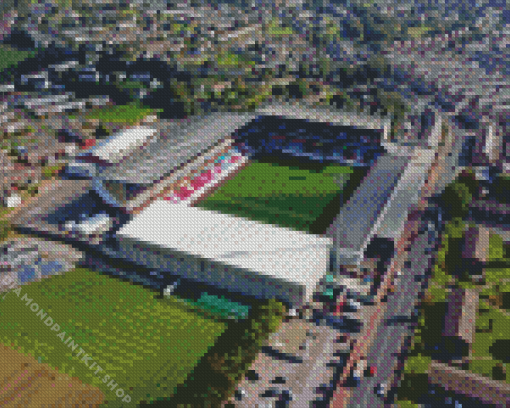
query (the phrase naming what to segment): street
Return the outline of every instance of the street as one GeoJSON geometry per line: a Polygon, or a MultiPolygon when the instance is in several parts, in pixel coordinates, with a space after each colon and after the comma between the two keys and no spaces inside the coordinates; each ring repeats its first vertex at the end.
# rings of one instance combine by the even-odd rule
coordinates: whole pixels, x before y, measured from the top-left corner
{"type": "Polygon", "coordinates": [[[454,180],[458,172],[458,159],[462,145],[462,130],[452,125],[452,133],[444,146],[440,146],[435,161],[432,165],[426,182],[421,191],[419,204],[410,212],[401,235],[395,245],[397,252],[384,277],[375,300],[377,304],[364,321],[364,328],[360,334],[343,372],[337,389],[332,399],[331,408],[352,407],[378,407],[384,405],[384,401],[375,395],[376,384],[387,384],[386,391],[395,383],[394,375],[405,336],[412,334],[410,321],[387,324],[388,320],[398,316],[405,316],[404,321],[411,315],[424,281],[415,282],[415,278],[422,277],[430,267],[435,251],[428,250],[435,245],[439,231],[435,231],[433,239],[426,234],[418,234],[425,229],[422,219],[427,208],[427,199],[433,195],[441,192],[448,183],[454,180]],[[367,356],[369,365],[374,364],[377,369],[376,377],[362,379],[358,389],[342,386],[349,377],[355,363],[363,356],[367,356]],[[401,271],[401,277],[396,277],[397,271],[401,271]],[[393,288],[393,293],[389,293],[389,288],[393,288]],[[380,302],[386,298],[386,302],[380,302]]]}
{"type": "Polygon", "coordinates": [[[368,367],[376,367],[376,374],[372,377],[363,377],[359,386],[353,390],[348,407],[353,408],[383,406],[383,399],[375,394],[377,384],[387,384],[386,388],[390,387],[394,372],[397,366],[403,343],[405,338],[413,335],[412,317],[417,315],[414,311],[419,295],[424,289],[425,275],[431,268],[435,252],[425,254],[425,249],[435,246],[439,237],[437,231],[432,231],[433,239],[429,240],[428,233],[419,234],[411,247],[408,259],[413,260],[402,270],[402,274],[395,282],[395,290],[389,294],[382,318],[377,328],[377,340],[370,349],[367,357],[368,367]]]}

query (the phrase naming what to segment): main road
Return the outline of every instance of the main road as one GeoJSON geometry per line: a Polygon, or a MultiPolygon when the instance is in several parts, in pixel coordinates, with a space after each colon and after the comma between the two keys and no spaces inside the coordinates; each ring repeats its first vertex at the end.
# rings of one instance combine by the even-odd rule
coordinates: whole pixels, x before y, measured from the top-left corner
{"type": "Polygon", "coordinates": [[[369,407],[376,407],[382,405],[384,401],[376,395],[375,390],[378,384],[386,384],[387,388],[391,386],[394,378],[394,373],[397,368],[399,356],[406,339],[413,335],[413,325],[417,316],[416,311],[419,295],[424,289],[427,274],[431,269],[440,235],[438,219],[425,219],[421,213],[414,214],[422,219],[417,227],[418,233],[409,240],[410,248],[407,261],[405,261],[401,276],[395,279],[395,290],[387,295],[387,302],[380,312],[381,317],[378,323],[375,339],[368,349],[367,359],[369,366],[376,367],[376,374],[372,377],[364,377],[357,388],[353,389],[349,401],[346,406],[350,408],[369,407]]]}
{"type": "Polygon", "coordinates": [[[421,190],[419,203],[410,211],[402,233],[396,243],[396,253],[389,268],[383,279],[375,300],[377,307],[370,308],[370,316],[366,316],[364,329],[354,346],[330,406],[334,408],[348,408],[382,407],[386,403],[374,391],[377,384],[382,383],[392,386],[397,380],[394,375],[397,368],[405,339],[412,335],[412,322],[419,295],[425,282],[425,276],[430,269],[442,226],[441,221],[429,216],[428,200],[433,194],[440,193],[448,183],[454,180],[459,172],[458,159],[461,148],[464,131],[449,120],[451,134],[437,150],[437,154],[429,172],[426,182],[421,190]],[[366,357],[369,366],[373,366],[377,369],[375,377],[364,377],[357,388],[343,386],[360,357],[366,357]],[[399,277],[396,272],[402,272],[399,277]]]}

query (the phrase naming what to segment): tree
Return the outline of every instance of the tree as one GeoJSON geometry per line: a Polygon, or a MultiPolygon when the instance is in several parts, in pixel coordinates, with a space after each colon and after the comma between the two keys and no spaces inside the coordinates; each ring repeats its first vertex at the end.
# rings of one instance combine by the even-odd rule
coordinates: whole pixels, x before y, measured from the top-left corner
{"type": "Polygon", "coordinates": [[[10,224],[7,220],[0,220],[0,241],[6,240],[8,236],[11,229],[11,225],[10,224]]]}
{"type": "Polygon", "coordinates": [[[110,136],[111,132],[104,126],[103,122],[100,122],[95,132],[95,137],[99,139],[105,138],[109,136],[110,136]]]}
{"type": "Polygon", "coordinates": [[[506,370],[503,365],[504,364],[498,363],[493,367],[492,372],[492,376],[494,380],[503,381],[507,380],[506,379],[506,370]]]}
{"type": "Polygon", "coordinates": [[[455,182],[446,187],[442,197],[447,209],[453,217],[458,217],[465,218],[468,212],[470,204],[471,204],[473,197],[468,187],[463,183],[455,182]]]}
{"type": "Polygon", "coordinates": [[[499,339],[495,341],[489,348],[489,352],[492,354],[493,358],[504,362],[505,363],[510,363],[510,352],[509,354],[510,346],[510,339],[499,339]]]}
{"type": "Polygon", "coordinates": [[[501,298],[502,308],[506,309],[507,311],[510,310],[510,292],[504,292],[501,294],[501,298]]]}

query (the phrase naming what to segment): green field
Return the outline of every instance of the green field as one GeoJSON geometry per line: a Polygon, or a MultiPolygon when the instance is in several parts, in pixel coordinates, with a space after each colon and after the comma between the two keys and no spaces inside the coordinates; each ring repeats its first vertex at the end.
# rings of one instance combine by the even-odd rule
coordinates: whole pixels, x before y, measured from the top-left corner
{"type": "Polygon", "coordinates": [[[230,52],[224,52],[226,53],[221,53],[216,56],[215,61],[220,67],[239,67],[247,64],[252,66],[256,64],[255,63],[246,59],[247,58],[230,52]]]}
{"type": "Polygon", "coordinates": [[[63,372],[77,377],[85,383],[97,386],[105,393],[109,408],[123,406],[122,400],[103,381],[105,373],[132,397],[131,407],[140,400],[151,401],[172,395],[177,386],[184,383],[188,375],[226,329],[225,323],[203,317],[191,312],[181,303],[171,299],[157,299],[154,293],[139,286],[84,269],[80,268],[72,271],[21,287],[20,295],[10,292],[0,302],[0,342],[22,350],[63,372]],[[61,327],[59,331],[52,331],[22,299],[25,294],[61,327]],[[80,347],[93,358],[90,363],[95,362],[105,371],[96,375],[77,355],[80,347]],[[71,338],[78,347],[75,352],[56,335],[66,331],[65,339],[71,338]]]}
{"type": "Polygon", "coordinates": [[[279,24],[279,22],[275,19],[269,23],[268,28],[268,33],[269,35],[282,36],[287,36],[296,34],[292,27],[285,27],[279,24]]]}
{"type": "Polygon", "coordinates": [[[146,89],[150,88],[143,83],[144,82],[133,80],[126,80],[122,82],[119,82],[117,85],[118,88],[123,90],[138,89],[146,89]]]}
{"type": "MultiPolygon", "coordinates": [[[[104,122],[133,124],[144,118],[146,115],[154,114],[158,111],[145,107],[138,103],[132,103],[127,105],[120,105],[112,107],[94,109],[86,113],[86,119],[97,119],[104,122]]],[[[71,119],[76,117],[74,115],[70,115],[71,119]]]]}
{"type": "Polygon", "coordinates": [[[426,35],[430,30],[431,32],[432,27],[427,27],[429,26],[421,25],[423,26],[415,27],[409,27],[408,29],[408,33],[412,38],[416,38],[418,39],[426,35]]]}
{"type": "Polygon", "coordinates": [[[204,201],[197,205],[202,208],[240,216],[267,223],[309,232],[313,224],[322,213],[325,207],[337,196],[348,181],[353,168],[333,165],[325,167],[322,171],[314,172],[293,167],[283,166],[271,163],[262,163],[254,161],[248,165],[233,178],[226,183],[204,201]]]}
{"type": "Polygon", "coordinates": [[[9,46],[10,45],[0,44],[0,70],[3,70],[7,68],[11,67],[15,65],[19,62],[31,57],[35,56],[35,51],[23,51],[17,50],[9,46]]]}

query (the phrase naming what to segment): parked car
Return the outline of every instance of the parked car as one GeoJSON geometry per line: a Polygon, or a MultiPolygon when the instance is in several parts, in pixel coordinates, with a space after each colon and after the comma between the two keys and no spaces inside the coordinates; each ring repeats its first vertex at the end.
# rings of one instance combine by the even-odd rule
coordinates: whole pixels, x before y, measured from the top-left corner
{"type": "Polygon", "coordinates": [[[348,299],[344,306],[344,310],[347,312],[357,312],[359,311],[361,307],[361,303],[356,301],[352,299],[348,299]]]}
{"type": "Polygon", "coordinates": [[[365,372],[365,376],[370,377],[374,377],[377,373],[377,367],[375,366],[371,366],[367,368],[365,372]]]}
{"type": "Polygon", "coordinates": [[[379,383],[375,388],[375,390],[376,394],[380,397],[385,397],[387,392],[387,388],[385,383],[379,383]]]}
{"type": "Polygon", "coordinates": [[[76,132],[65,129],[61,129],[58,133],[58,141],[61,143],[81,143],[83,140],[83,136],[76,132]]]}
{"type": "Polygon", "coordinates": [[[179,279],[172,284],[165,287],[164,292],[163,291],[164,296],[171,296],[174,292],[177,287],[180,283],[180,280],[179,279]]]}
{"type": "Polygon", "coordinates": [[[28,151],[26,147],[24,146],[16,146],[15,149],[19,160],[28,160],[28,151]]]}
{"type": "Polygon", "coordinates": [[[334,328],[334,329],[346,332],[353,333],[358,333],[361,331],[362,323],[360,320],[345,316],[338,317],[332,316],[323,316],[322,319],[316,319],[322,321],[327,325],[334,328]]]}
{"type": "Polygon", "coordinates": [[[94,164],[90,163],[71,163],[66,165],[64,169],[63,174],[64,178],[75,179],[75,178],[80,179],[89,179],[93,178],[96,174],[96,168],[94,164]]]}
{"type": "Polygon", "coordinates": [[[236,400],[241,402],[246,394],[246,393],[242,388],[238,388],[235,392],[234,395],[236,400]]]}
{"type": "Polygon", "coordinates": [[[281,392],[281,390],[275,387],[271,387],[267,389],[262,393],[261,392],[260,397],[265,398],[277,398],[280,396],[281,392]]]}

